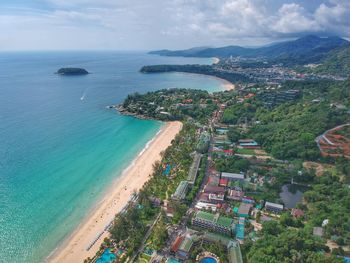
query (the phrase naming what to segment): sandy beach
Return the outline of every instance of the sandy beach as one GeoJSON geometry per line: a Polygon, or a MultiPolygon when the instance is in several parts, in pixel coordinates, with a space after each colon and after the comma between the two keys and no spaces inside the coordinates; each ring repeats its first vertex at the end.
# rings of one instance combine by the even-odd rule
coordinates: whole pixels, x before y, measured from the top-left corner
{"type": "Polygon", "coordinates": [[[86,218],[75,231],[47,260],[48,262],[71,263],[78,263],[89,257],[93,257],[98,250],[104,238],[108,236],[108,232],[104,228],[111,222],[116,214],[121,211],[128,201],[135,190],[139,190],[148,179],[152,172],[152,167],[154,162],[161,159],[160,153],[170,146],[171,142],[182,127],[182,122],[168,122],[150,143],[147,148],[143,150],[133,162],[113,184],[111,188],[107,190],[103,199],[99,202],[97,206],[86,218]],[[100,236],[96,242],[92,246],[92,242],[99,236],[100,236]],[[88,246],[91,249],[87,250],[88,246]]]}

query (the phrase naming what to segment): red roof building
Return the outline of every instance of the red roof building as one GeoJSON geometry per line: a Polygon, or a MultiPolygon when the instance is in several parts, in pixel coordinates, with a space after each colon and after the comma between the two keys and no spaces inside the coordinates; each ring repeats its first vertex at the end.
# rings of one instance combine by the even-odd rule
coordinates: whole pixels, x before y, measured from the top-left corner
{"type": "Polygon", "coordinates": [[[296,218],[300,218],[304,217],[305,213],[304,215],[304,212],[300,209],[293,208],[291,212],[291,215],[296,218]]]}
{"type": "Polygon", "coordinates": [[[219,182],[219,186],[227,187],[229,182],[228,179],[222,178],[224,179],[220,179],[219,182]]]}
{"type": "Polygon", "coordinates": [[[184,238],[183,236],[178,236],[172,244],[171,247],[171,252],[172,252],[176,253],[178,250],[184,238]]]}

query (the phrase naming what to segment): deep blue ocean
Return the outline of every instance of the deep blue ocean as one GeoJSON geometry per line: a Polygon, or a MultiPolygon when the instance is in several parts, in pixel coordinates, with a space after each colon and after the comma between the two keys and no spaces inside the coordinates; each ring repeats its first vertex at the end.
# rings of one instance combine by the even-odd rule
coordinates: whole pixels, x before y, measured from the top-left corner
{"type": "Polygon", "coordinates": [[[130,93],[137,92],[142,93],[158,89],[175,87],[184,88],[200,88],[215,92],[224,88],[219,80],[205,76],[175,73],[155,74],[143,74],[138,72],[141,66],[148,64],[157,64],[212,63],[211,59],[177,58],[154,56],[139,52],[129,53],[121,52],[18,52],[16,53],[0,53],[0,262],[41,262],[68,236],[102,196],[103,192],[122,172],[162,126],[161,122],[141,120],[119,115],[115,110],[107,109],[107,105],[120,103],[130,93]],[[82,67],[93,73],[85,76],[60,76],[53,73],[61,67],[67,66],[82,67]]]}

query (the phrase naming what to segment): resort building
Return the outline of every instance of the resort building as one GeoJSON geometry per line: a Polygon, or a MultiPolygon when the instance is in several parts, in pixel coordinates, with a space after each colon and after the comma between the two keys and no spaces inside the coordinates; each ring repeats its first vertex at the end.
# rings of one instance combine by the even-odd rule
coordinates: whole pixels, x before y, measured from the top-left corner
{"type": "Polygon", "coordinates": [[[235,173],[222,172],[221,175],[221,179],[227,179],[229,181],[244,181],[245,177],[245,175],[240,173],[241,174],[235,173]]]}
{"type": "Polygon", "coordinates": [[[233,219],[227,217],[221,216],[218,214],[213,214],[201,211],[198,211],[192,220],[193,227],[194,226],[196,226],[202,228],[207,229],[211,231],[228,235],[232,235],[234,227],[234,224],[233,219]]]}
{"type": "Polygon", "coordinates": [[[197,176],[200,163],[202,155],[196,152],[194,152],[194,158],[191,167],[190,167],[187,180],[189,184],[193,185],[195,181],[197,176]]]}
{"type": "Polygon", "coordinates": [[[270,212],[277,213],[281,213],[283,211],[284,207],[283,205],[275,203],[270,202],[266,202],[265,205],[265,210],[270,212]]]}
{"type": "Polygon", "coordinates": [[[172,196],[173,199],[178,200],[183,200],[186,196],[188,190],[189,184],[187,181],[181,181],[177,188],[175,192],[172,196]]]}

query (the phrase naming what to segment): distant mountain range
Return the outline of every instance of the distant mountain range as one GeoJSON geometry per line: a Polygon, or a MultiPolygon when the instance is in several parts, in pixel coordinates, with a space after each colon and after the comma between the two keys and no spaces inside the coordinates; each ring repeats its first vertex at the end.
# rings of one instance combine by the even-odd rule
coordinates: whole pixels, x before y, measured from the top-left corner
{"type": "Polygon", "coordinates": [[[211,57],[226,58],[231,56],[236,57],[244,57],[246,58],[261,57],[274,62],[279,63],[279,62],[287,64],[300,64],[315,63],[325,59],[330,51],[348,45],[348,41],[339,37],[321,37],[310,35],[303,37],[296,40],[278,43],[267,46],[255,48],[249,48],[237,46],[229,46],[217,48],[212,48],[202,47],[173,51],[167,50],[151,51],[150,54],[156,54],[164,56],[202,57],[211,57]]]}

